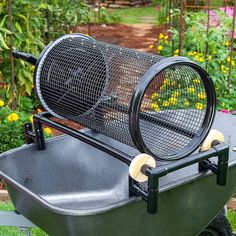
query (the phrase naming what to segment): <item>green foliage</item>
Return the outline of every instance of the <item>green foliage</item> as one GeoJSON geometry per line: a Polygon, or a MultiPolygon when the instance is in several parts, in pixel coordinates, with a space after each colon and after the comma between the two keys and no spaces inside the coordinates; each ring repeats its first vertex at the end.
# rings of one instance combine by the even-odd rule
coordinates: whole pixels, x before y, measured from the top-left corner
{"type": "Polygon", "coordinates": [[[121,21],[121,14],[118,12],[114,11],[111,9],[107,9],[103,7],[101,7],[99,12],[96,10],[97,8],[91,10],[91,14],[94,14],[91,17],[92,20],[94,17],[94,23],[101,23],[105,24],[118,23],[121,21]]]}
{"type": "MultiPolygon", "coordinates": [[[[29,1],[23,0],[21,1],[13,1],[12,11],[13,13],[13,32],[9,32],[7,29],[8,25],[8,16],[7,7],[8,3],[7,1],[3,1],[0,6],[0,19],[2,19],[0,23],[0,27],[2,27],[1,34],[1,38],[3,39],[4,43],[1,44],[1,52],[0,61],[2,77],[1,79],[3,83],[8,84],[7,95],[7,99],[8,97],[11,104],[11,94],[10,71],[9,38],[9,34],[13,34],[14,44],[14,48],[37,55],[38,55],[44,46],[44,44],[41,38],[41,32],[43,29],[42,25],[44,25],[43,19],[38,17],[38,8],[35,1],[29,1]]],[[[15,61],[15,77],[16,97],[18,98],[22,95],[28,94],[29,95],[31,94],[33,86],[33,77],[32,75],[33,67],[29,64],[19,60],[15,61]]]]}
{"type": "MultiPolygon", "coordinates": [[[[33,55],[38,56],[47,43],[59,36],[66,33],[69,33],[71,27],[77,26],[78,22],[83,23],[88,21],[88,6],[81,0],[63,0],[43,1],[37,0],[33,1],[27,0],[20,0],[12,1],[13,25],[13,33],[8,30],[8,0],[3,0],[0,4],[0,65],[0,88],[2,83],[7,84],[6,97],[11,104],[12,100],[12,90],[10,80],[10,66],[9,35],[13,35],[13,47],[16,49],[33,54],[33,55]]],[[[20,97],[24,95],[31,95],[33,87],[33,76],[34,66],[30,65],[30,64],[20,60],[15,60],[15,83],[17,103],[20,103],[20,97]]]]}
{"type": "Polygon", "coordinates": [[[231,210],[230,209],[227,213],[227,218],[232,228],[233,232],[236,232],[236,212],[231,210]]]}
{"type": "Polygon", "coordinates": [[[0,108],[0,134],[1,132],[0,139],[0,144],[1,142],[0,149],[0,153],[8,150],[14,148],[18,147],[24,144],[24,139],[23,124],[27,122],[29,122],[29,116],[27,115],[23,112],[15,111],[13,112],[9,107],[5,106],[1,107],[0,108]]]}
{"type": "MultiPolygon", "coordinates": [[[[30,98],[28,97],[21,97],[20,99],[20,103],[19,108],[15,111],[11,110],[8,105],[4,101],[0,99],[0,145],[0,153],[20,146],[24,144],[25,142],[23,126],[26,123],[33,122],[32,118],[32,114],[34,107],[35,109],[34,104],[30,98]]],[[[46,127],[44,129],[45,137],[48,138],[52,136],[52,131],[50,128],[46,127]]],[[[36,109],[39,110],[36,112],[41,112],[40,109],[36,109]]]]}
{"type": "MultiPolygon", "coordinates": [[[[105,10],[109,13],[107,14],[118,16],[119,21],[118,22],[121,23],[126,24],[130,24],[143,23],[143,18],[146,17],[152,17],[153,19],[153,23],[157,23],[157,18],[159,13],[156,9],[155,7],[144,7],[136,8],[132,7],[134,8],[119,9],[115,9],[109,10],[111,9],[105,10]]],[[[118,23],[115,20],[114,23],[118,23]]]]}
{"type": "MultiPolygon", "coordinates": [[[[184,47],[181,55],[186,56],[195,61],[208,71],[214,82],[216,89],[218,104],[218,109],[223,109],[232,110],[236,109],[236,58],[235,51],[233,51],[233,57],[231,61],[230,56],[230,40],[231,36],[230,33],[232,26],[232,19],[223,11],[211,11],[210,26],[208,33],[207,34],[206,28],[207,16],[206,12],[199,11],[186,16],[186,29],[184,35],[184,47]],[[231,77],[230,81],[228,79],[230,62],[232,66],[231,77]]],[[[174,29],[170,31],[172,42],[164,39],[168,35],[159,35],[158,41],[156,42],[155,47],[158,53],[163,56],[178,56],[179,52],[178,48],[179,46],[179,35],[178,30],[174,29]]],[[[236,45],[234,39],[234,49],[236,45]]]]}

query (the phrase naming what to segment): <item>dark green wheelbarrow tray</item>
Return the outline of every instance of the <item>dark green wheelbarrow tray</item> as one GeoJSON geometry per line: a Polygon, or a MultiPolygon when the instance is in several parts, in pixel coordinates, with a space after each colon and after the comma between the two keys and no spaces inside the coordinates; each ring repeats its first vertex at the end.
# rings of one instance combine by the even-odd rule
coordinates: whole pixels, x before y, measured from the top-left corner
{"type": "MultiPolygon", "coordinates": [[[[34,144],[26,145],[0,155],[0,168],[1,174],[16,210],[50,235],[60,236],[71,235],[87,236],[110,235],[145,236],[158,235],[163,236],[168,235],[187,236],[198,235],[221,210],[233,194],[236,188],[236,155],[234,151],[236,144],[236,120],[234,116],[217,113],[213,127],[224,133],[225,143],[229,145],[229,161],[226,184],[222,186],[216,183],[221,181],[217,175],[217,170],[212,172],[198,162],[193,164],[189,163],[188,165],[159,177],[157,213],[153,214],[147,213],[147,206],[144,195],[140,193],[143,186],[143,191],[149,187],[144,182],[135,195],[130,186],[129,170],[127,164],[96,148],[68,135],[64,135],[50,139],[46,141],[46,150],[38,151],[34,144]]],[[[82,131],[88,135],[133,156],[138,155],[138,151],[119,142],[88,129],[82,131]]],[[[211,166],[217,166],[217,157],[211,157],[211,166]]],[[[164,162],[158,161],[156,166],[169,166],[164,162]]]]}

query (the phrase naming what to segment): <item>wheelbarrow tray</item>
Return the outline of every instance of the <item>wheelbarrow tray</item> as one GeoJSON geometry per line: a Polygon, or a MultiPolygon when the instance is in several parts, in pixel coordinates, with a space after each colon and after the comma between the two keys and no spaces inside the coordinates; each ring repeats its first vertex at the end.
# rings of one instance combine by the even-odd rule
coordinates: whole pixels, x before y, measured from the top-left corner
{"type": "MultiPolygon", "coordinates": [[[[47,140],[46,145],[46,150],[40,151],[36,149],[35,145],[25,145],[19,148],[0,154],[0,175],[4,180],[11,199],[17,211],[26,217],[49,234],[59,236],[72,235],[120,235],[149,235],[162,235],[178,235],[185,236],[196,235],[201,232],[223,207],[230,198],[236,188],[236,154],[231,150],[236,144],[236,119],[232,115],[217,114],[214,126],[225,134],[225,140],[230,146],[230,156],[227,185],[223,187],[216,185],[216,176],[210,172],[199,173],[197,164],[176,171],[161,178],[158,208],[158,213],[152,215],[147,213],[145,201],[138,197],[128,197],[128,166],[124,163],[103,152],[92,147],[70,136],[64,135],[47,140]]],[[[138,151],[121,143],[88,129],[83,129],[86,133],[106,143],[132,155],[137,155],[138,151]]],[[[165,164],[159,161],[158,165],[165,164]]]]}

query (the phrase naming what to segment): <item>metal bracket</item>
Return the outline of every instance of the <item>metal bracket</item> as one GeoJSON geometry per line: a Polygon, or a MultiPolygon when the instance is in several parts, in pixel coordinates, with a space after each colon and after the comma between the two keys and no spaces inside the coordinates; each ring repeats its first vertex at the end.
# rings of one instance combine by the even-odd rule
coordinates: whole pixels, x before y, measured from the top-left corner
{"type": "MultiPolygon", "coordinates": [[[[199,163],[199,172],[210,170],[217,175],[217,184],[220,186],[225,186],[227,179],[227,174],[229,154],[229,146],[223,143],[215,143],[213,147],[208,151],[202,152],[177,160],[168,163],[154,168],[146,167],[141,171],[148,176],[148,185],[146,188],[129,177],[129,196],[139,196],[147,202],[147,212],[154,215],[157,211],[158,205],[159,181],[159,178],[180,169],[194,164],[199,163]],[[210,162],[208,159],[212,157],[218,157],[218,161],[217,165],[210,162]]],[[[34,132],[31,124],[25,124],[25,132],[26,142],[29,143],[35,142],[38,146],[38,150],[43,150],[46,148],[42,125],[43,124],[59,130],[86,143],[107,153],[125,163],[129,165],[133,158],[129,155],[117,149],[99,141],[81,132],[60,124],[49,119],[47,113],[35,114],[33,118],[34,124],[34,132]]]]}
{"type": "Polygon", "coordinates": [[[146,168],[146,174],[148,177],[148,187],[146,188],[130,178],[129,183],[129,196],[140,196],[143,200],[147,201],[147,212],[151,214],[155,214],[157,212],[158,204],[159,182],[159,178],[177,170],[194,164],[199,163],[199,172],[203,171],[210,170],[217,175],[216,183],[220,186],[226,185],[227,177],[228,164],[229,152],[229,146],[223,143],[218,144],[211,149],[205,152],[201,152],[185,158],[183,159],[177,160],[161,166],[159,166],[156,168],[146,168]],[[218,161],[217,165],[212,163],[208,159],[212,157],[218,157],[218,161]]]}
{"type": "Polygon", "coordinates": [[[229,147],[225,147],[221,145],[217,145],[213,147],[217,152],[218,154],[218,162],[216,165],[215,163],[210,161],[211,160],[204,160],[199,162],[199,172],[203,172],[209,170],[210,170],[215,174],[217,175],[217,183],[219,186],[223,186],[226,185],[227,179],[228,162],[229,156],[229,147]]]}
{"type": "Polygon", "coordinates": [[[40,150],[44,150],[45,148],[45,139],[44,137],[42,125],[39,120],[34,118],[34,130],[31,123],[28,123],[24,124],[24,133],[26,144],[29,144],[34,143],[38,145],[38,149],[40,150]]]}

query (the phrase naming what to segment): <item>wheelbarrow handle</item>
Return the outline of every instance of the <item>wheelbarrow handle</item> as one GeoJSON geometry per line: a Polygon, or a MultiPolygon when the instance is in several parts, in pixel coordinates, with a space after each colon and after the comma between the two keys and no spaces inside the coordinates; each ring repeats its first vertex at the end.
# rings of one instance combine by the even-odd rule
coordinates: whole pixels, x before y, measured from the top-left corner
{"type": "Polygon", "coordinates": [[[24,60],[24,61],[28,62],[33,65],[36,65],[37,59],[36,57],[31,54],[19,51],[20,50],[14,50],[12,53],[13,57],[17,58],[18,59],[24,60]]]}

